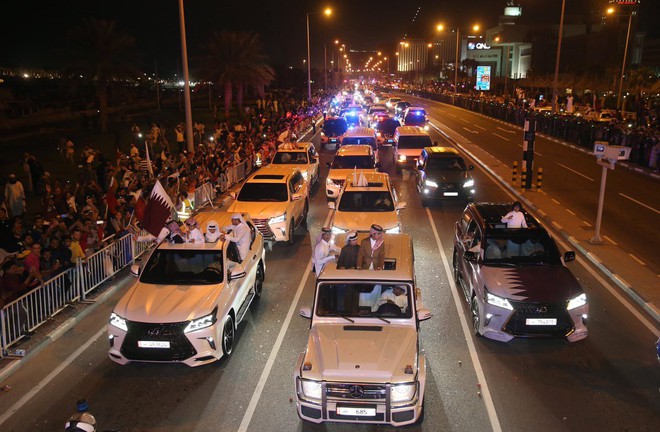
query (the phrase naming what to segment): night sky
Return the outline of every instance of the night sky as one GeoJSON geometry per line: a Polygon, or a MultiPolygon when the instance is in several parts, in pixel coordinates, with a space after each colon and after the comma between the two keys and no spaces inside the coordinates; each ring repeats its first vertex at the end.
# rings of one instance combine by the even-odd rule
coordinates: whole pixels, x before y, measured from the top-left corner
{"type": "MultiPolygon", "coordinates": [[[[305,13],[323,10],[325,6],[333,7],[333,16],[328,19],[321,14],[310,16],[312,39],[312,63],[319,68],[323,61],[323,44],[328,43],[328,63],[331,57],[330,46],[336,38],[356,50],[380,50],[391,57],[396,43],[405,35],[430,39],[435,24],[441,21],[450,26],[468,26],[477,21],[484,29],[495,25],[506,4],[506,0],[396,0],[331,0],[325,1],[295,0],[185,0],[188,46],[190,57],[200,52],[200,47],[214,30],[248,30],[260,33],[270,64],[301,67],[306,54],[305,13]]],[[[69,29],[78,25],[85,16],[117,20],[120,28],[133,35],[137,41],[142,68],[149,73],[157,60],[162,76],[176,72],[180,59],[180,46],[178,16],[178,0],[35,0],[3,2],[3,24],[0,28],[0,67],[28,67],[54,69],[62,66],[59,48],[66,46],[66,34],[69,29]]],[[[524,16],[542,22],[559,22],[561,0],[520,0],[524,16]]],[[[645,31],[653,36],[659,36],[660,0],[643,0],[640,9],[639,31],[645,31]]],[[[567,0],[567,15],[588,16],[589,10],[601,10],[608,0],[567,0]]]]}

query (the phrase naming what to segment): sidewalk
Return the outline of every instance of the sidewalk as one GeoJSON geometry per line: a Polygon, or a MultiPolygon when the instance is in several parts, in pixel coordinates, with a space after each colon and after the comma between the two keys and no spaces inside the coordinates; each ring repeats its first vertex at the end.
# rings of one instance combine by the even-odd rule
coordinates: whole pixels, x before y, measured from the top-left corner
{"type": "MultiPolygon", "coordinates": [[[[619,288],[624,294],[651,317],[657,327],[660,322],[660,291],[657,289],[660,279],[655,273],[637,261],[625,251],[615,244],[607,242],[597,245],[589,242],[593,234],[593,227],[578,217],[568,212],[544,191],[529,191],[521,192],[520,188],[511,184],[511,169],[480,148],[464,136],[438,121],[434,120],[433,127],[478,163],[501,183],[519,200],[524,203],[527,209],[538,215],[547,226],[552,226],[571,247],[596,268],[615,286],[619,288]]],[[[648,172],[655,178],[660,178],[656,173],[648,172]]],[[[627,167],[638,171],[637,167],[627,167]]]]}

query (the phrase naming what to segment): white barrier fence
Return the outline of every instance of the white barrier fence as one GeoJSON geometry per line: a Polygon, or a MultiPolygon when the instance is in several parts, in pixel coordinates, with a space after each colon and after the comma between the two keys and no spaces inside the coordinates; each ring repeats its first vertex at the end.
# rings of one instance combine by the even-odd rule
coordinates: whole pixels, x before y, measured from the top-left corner
{"type": "MultiPolygon", "coordinates": [[[[86,299],[89,293],[127,266],[133,263],[135,259],[149,250],[155,244],[133,241],[131,234],[124,236],[81,261],[74,267],[67,270],[4,306],[0,311],[0,358],[8,354],[8,349],[26,334],[33,331],[47,320],[63,310],[68,304],[86,299]]],[[[219,192],[224,192],[250,174],[254,165],[254,156],[232,167],[218,186],[219,192]]],[[[210,205],[216,197],[216,187],[211,183],[205,183],[196,189],[194,195],[196,209],[210,205]]]]}

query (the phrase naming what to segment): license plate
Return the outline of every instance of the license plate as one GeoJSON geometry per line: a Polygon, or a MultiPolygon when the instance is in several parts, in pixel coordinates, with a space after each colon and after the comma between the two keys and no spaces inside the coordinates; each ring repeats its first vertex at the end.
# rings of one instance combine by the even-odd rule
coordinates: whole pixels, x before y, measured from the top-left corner
{"type": "Polygon", "coordinates": [[[529,318],[527,319],[526,320],[526,325],[536,325],[549,326],[553,326],[557,324],[557,319],[553,318],[529,318]]]}
{"type": "Polygon", "coordinates": [[[349,416],[367,416],[372,417],[376,415],[376,408],[348,407],[340,407],[338,406],[336,411],[338,415],[349,416]]]}
{"type": "Polygon", "coordinates": [[[446,196],[458,196],[458,192],[444,192],[443,195],[446,196]]]}
{"type": "Polygon", "coordinates": [[[143,348],[152,348],[163,349],[161,348],[169,349],[170,347],[170,342],[168,341],[138,341],[138,347],[143,348]]]}

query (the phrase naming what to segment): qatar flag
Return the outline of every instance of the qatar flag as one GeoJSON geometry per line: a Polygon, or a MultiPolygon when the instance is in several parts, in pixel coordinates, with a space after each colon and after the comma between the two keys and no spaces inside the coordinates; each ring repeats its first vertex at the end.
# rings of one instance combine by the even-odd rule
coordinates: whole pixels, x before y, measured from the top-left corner
{"type": "Polygon", "coordinates": [[[174,205],[166,192],[158,180],[157,180],[154,186],[149,199],[144,210],[144,215],[141,223],[143,228],[151,234],[157,237],[164,226],[166,222],[171,215],[171,210],[174,209],[174,205]]]}

